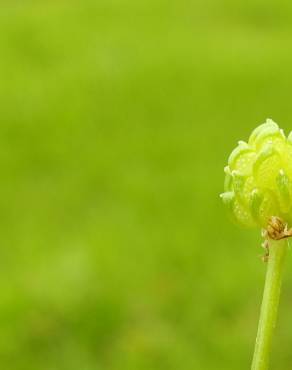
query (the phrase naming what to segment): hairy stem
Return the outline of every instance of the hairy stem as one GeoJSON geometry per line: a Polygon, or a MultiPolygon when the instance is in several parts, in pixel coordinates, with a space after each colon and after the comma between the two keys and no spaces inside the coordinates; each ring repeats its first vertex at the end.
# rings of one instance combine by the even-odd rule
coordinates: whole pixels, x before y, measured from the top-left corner
{"type": "Polygon", "coordinates": [[[269,365],[269,361],[272,339],[274,329],[276,322],[279,301],[281,286],[284,262],[288,243],[288,239],[283,239],[279,240],[269,240],[269,258],[267,267],[266,278],[260,316],[257,336],[255,346],[255,350],[251,370],[267,370],[269,365]]]}

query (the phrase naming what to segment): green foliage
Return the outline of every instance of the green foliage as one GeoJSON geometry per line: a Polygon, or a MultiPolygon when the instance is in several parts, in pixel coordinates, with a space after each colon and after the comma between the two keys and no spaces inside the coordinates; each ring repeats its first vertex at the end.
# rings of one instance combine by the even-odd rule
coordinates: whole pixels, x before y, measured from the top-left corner
{"type": "MultiPolygon", "coordinates": [[[[254,122],[260,122],[269,114],[287,130],[291,125],[292,56],[290,47],[292,3],[256,0],[251,2],[219,1],[114,0],[1,1],[0,24],[0,166],[1,170],[0,225],[0,357],[3,370],[248,370],[255,336],[264,268],[258,256],[262,254],[258,232],[246,232],[231,226],[218,195],[222,188],[222,170],[226,156],[238,138],[251,131],[254,122]]],[[[289,369],[291,365],[291,301],[288,288],[292,275],[287,273],[273,356],[277,361],[275,369],[289,369]]],[[[287,272],[292,270],[292,259],[288,259],[287,272]]]]}

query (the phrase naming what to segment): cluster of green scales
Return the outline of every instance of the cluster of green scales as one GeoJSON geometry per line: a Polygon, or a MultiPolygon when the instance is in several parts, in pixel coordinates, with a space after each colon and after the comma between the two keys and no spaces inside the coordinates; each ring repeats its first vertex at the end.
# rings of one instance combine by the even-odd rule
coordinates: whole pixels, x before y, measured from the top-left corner
{"type": "Polygon", "coordinates": [[[291,227],[292,225],[292,131],[287,138],[284,133],[275,122],[269,119],[266,122],[255,129],[250,136],[248,143],[240,141],[229,157],[228,164],[225,168],[225,182],[224,191],[221,195],[224,202],[228,207],[235,221],[247,227],[258,226],[265,228],[269,219],[274,215],[280,218],[291,227]]]}

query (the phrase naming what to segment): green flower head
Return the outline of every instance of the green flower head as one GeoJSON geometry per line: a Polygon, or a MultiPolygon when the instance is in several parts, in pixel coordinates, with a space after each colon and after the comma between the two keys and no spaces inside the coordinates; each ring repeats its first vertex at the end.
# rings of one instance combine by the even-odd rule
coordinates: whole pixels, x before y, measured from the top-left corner
{"type": "Polygon", "coordinates": [[[236,222],[248,227],[257,226],[266,228],[269,219],[273,216],[279,217],[292,227],[292,131],[287,139],[282,129],[279,129],[278,125],[269,118],[266,122],[255,129],[250,136],[248,143],[240,141],[229,157],[228,164],[225,168],[225,178],[224,193],[220,196],[231,212],[236,222]]]}

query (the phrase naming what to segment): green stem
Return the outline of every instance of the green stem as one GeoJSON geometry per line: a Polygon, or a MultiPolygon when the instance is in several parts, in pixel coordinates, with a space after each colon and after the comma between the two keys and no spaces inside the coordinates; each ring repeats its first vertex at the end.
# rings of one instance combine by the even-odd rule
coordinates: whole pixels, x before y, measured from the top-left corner
{"type": "Polygon", "coordinates": [[[272,338],[273,332],[276,322],[281,286],[284,262],[288,243],[287,239],[277,240],[269,240],[269,255],[263,299],[261,309],[257,336],[255,346],[255,350],[251,370],[266,370],[268,369],[272,338]]]}

